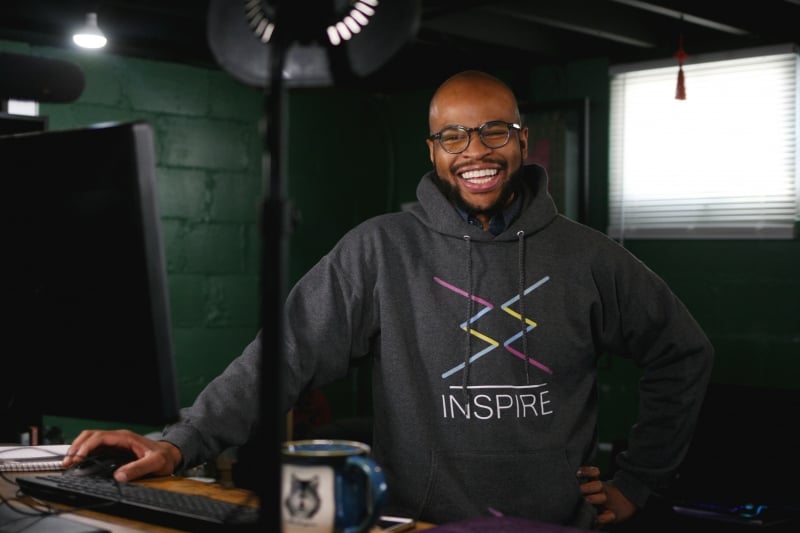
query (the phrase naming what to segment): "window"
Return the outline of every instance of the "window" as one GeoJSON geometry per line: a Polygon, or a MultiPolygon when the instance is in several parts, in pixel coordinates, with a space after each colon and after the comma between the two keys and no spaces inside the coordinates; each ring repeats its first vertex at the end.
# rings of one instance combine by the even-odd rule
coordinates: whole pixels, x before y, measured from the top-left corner
{"type": "Polygon", "coordinates": [[[689,58],[684,64],[686,100],[675,100],[678,67],[675,59],[666,62],[623,66],[611,68],[609,197],[610,235],[621,240],[628,238],[793,238],[798,215],[798,175],[800,144],[800,58],[795,45],[689,58]]]}

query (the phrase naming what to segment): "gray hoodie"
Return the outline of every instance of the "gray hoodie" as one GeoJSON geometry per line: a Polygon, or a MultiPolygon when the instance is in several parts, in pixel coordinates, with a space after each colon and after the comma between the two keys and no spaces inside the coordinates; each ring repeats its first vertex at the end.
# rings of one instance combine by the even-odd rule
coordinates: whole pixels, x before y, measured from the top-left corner
{"type": "MultiPolygon", "coordinates": [[[[284,407],[289,408],[303,391],[343,377],[356,358],[371,357],[374,419],[373,455],[386,472],[391,510],[438,524],[498,512],[555,523],[591,527],[595,510],[581,499],[576,471],[580,465],[592,464],[597,444],[597,362],[602,353],[632,358],[642,370],[638,419],[628,438],[629,449],[618,458],[614,483],[632,501],[642,506],[651,492],[668,483],[686,452],[711,371],[713,349],[700,327],[660,277],[606,235],[559,215],[547,189],[547,178],[540,166],[525,167],[523,205],[519,217],[497,236],[467,224],[434,184],[432,173],[423,177],[417,189],[418,202],[408,211],[378,216],[355,227],[290,290],[285,309],[284,407]]],[[[259,338],[200,394],[179,423],[165,429],[165,438],[181,448],[187,465],[196,464],[250,438],[257,422],[253,389],[257,389],[259,338]]]]}

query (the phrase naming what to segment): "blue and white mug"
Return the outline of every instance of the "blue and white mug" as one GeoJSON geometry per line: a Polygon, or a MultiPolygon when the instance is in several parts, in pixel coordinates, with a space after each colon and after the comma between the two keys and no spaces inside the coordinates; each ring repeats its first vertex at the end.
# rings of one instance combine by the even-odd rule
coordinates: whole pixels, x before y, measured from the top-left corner
{"type": "Polygon", "coordinates": [[[387,488],[382,468],[370,456],[371,448],[365,443],[348,440],[315,439],[283,442],[282,451],[281,505],[282,533],[366,533],[375,524],[385,503],[387,488]]]}

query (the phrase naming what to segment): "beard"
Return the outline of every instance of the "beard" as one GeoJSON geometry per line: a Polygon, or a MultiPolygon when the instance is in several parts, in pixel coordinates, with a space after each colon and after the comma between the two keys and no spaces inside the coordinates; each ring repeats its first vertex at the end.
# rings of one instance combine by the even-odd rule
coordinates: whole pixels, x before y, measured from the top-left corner
{"type": "Polygon", "coordinates": [[[444,196],[462,210],[471,216],[484,215],[490,219],[495,215],[503,211],[515,194],[521,191],[522,187],[522,176],[523,168],[521,165],[514,173],[510,175],[509,180],[504,184],[499,196],[489,207],[480,207],[466,201],[457,188],[452,185],[446,180],[434,173],[435,179],[433,180],[437,187],[444,196]]]}

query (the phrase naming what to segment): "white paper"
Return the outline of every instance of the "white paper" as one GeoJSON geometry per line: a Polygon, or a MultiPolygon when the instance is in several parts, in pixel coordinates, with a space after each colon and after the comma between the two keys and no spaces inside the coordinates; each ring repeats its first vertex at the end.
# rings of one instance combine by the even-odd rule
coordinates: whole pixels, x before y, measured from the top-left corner
{"type": "Polygon", "coordinates": [[[15,446],[0,446],[0,462],[8,460],[31,459],[40,458],[44,460],[60,460],[66,453],[69,448],[68,444],[56,445],[24,446],[23,445],[15,446]]]}

